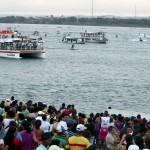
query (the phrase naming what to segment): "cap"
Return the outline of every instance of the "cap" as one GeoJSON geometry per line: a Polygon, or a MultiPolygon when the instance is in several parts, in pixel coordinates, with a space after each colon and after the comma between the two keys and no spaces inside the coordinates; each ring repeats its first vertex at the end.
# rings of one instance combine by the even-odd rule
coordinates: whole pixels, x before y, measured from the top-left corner
{"type": "Polygon", "coordinates": [[[51,136],[52,137],[50,132],[46,132],[42,134],[41,139],[41,140],[48,139],[50,138],[51,140],[51,136]]]}
{"type": "Polygon", "coordinates": [[[130,145],[128,149],[129,150],[139,150],[139,147],[136,145],[130,145]]]}
{"type": "Polygon", "coordinates": [[[83,131],[87,129],[83,124],[78,124],[76,128],[77,131],[83,131]]]}
{"type": "Polygon", "coordinates": [[[63,131],[62,126],[58,125],[57,124],[56,131],[58,133],[64,132],[63,131]]]}
{"type": "Polygon", "coordinates": [[[44,112],[40,111],[38,111],[39,116],[40,115],[44,114],[44,112]]]}
{"type": "Polygon", "coordinates": [[[73,119],[69,119],[66,121],[67,125],[67,126],[71,126],[75,124],[77,122],[73,119]]]}
{"type": "Polygon", "coordinates": [[[64,130],[68,130],[67,123],[64,121],[60,121],[58,125],[60,125],[64,130]]]}

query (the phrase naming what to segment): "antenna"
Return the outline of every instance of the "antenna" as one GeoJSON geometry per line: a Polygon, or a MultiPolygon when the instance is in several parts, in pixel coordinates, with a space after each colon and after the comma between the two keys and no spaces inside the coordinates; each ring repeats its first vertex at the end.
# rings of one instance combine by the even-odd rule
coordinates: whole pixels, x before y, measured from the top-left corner
{"type": "Polygon", "coordinates": [[[92,1],[92,19],[93,17],[93,0],[92,1]]]}

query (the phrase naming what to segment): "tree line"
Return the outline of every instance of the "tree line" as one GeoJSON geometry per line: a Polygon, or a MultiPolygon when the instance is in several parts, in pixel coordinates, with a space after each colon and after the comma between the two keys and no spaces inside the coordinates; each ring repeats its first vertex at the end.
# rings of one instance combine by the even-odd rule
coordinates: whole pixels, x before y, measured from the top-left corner
{"type": "Polygon", "coordinates": [[[133,27],[150,27],[150,18],[135,19],[131,18],[120,18],[112,17],[114,18],[98,17],[91,18],[87,17],[80,17],[80,18],[72,16],[70,17],[54,17],[52,14],[51,17],[30,17],[16,16],[12,16],[0,17],[0,23],[14,23],[31,24],[54,24],[71,25],[83,25],[100,26],[116,26],[133,27]]]}

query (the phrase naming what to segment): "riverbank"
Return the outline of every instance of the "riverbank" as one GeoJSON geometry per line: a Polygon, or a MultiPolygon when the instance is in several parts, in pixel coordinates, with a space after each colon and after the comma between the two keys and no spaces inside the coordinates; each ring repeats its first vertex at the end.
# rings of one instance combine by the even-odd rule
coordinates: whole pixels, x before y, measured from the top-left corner
{"type": "Polygon", "coordinates": [[[67,25],[71,25],[94,26],[100,26],[125,27],[138,27],[149,28],[150,26],[150,20],[147,16],[147,18],[127,18],[113,17],[109,18],[100,16],[98,17],[88,18],[90,17],[77,17],[73,16],[67,17],[56,17],[52,15],[51,16],[41,17],[35,16],[37,17],[33,17],[15,16],[11,16],[1,17],[0,19],[0,23],[11,23],[28,24],[52,24],[67,25]]]}

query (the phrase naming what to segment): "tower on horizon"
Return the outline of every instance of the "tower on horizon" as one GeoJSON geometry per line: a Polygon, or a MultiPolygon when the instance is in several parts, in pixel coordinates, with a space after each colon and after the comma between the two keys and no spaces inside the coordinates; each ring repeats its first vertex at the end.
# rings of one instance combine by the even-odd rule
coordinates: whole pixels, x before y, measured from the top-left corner
{"type": "Polygon", "coordinates": [[[136,3],[135,5],[135,20],[136,18],[136,3]]]}
{"type": "Polygon", "coordinates": [[[93,17],[93,0],[92,1],[92,19],[93,17]]]}

